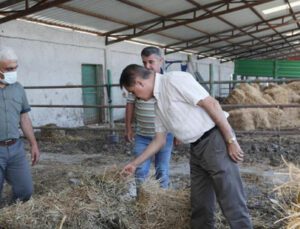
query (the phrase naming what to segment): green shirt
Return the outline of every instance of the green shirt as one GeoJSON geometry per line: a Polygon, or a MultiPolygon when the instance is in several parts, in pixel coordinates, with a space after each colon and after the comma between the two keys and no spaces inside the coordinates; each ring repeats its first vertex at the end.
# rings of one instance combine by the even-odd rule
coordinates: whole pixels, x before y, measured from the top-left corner
{"type": "Polygon", "coordinates": [[[29,112],[31,109],[28,102],[24,89],[21,84],[17,82],[17,83],[12,84],[0,89],[0,141],[16,138],[20,137],[19,127],[20,119],[20,115],[23,113],[29,112]]]}
{"type": "Polygon", "coordinates": [[[146,101],[139,99],[138,99],[131,93],[130,92],[127,99],[127,103],[134,103],[135,105],[135,113],[136,129],[136,133],[139,135],[153,137],[155,134],[155,104],[156,102],[154,98],[150,99],[151,100],[146,101]]]}

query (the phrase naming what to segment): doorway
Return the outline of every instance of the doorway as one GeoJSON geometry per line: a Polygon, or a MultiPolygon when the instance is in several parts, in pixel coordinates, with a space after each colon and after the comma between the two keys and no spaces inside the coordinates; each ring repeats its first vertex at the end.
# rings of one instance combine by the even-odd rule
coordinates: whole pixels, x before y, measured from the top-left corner
{"type": "MultiPolygon", "coordinates": [[[[88,85],[99,85],[103,84],[103,69],[102,65],[88,64],[82,64],[82,84],[83,86],[88,85]]],[[[100,87],[85,87],[87,88],[82,88],[82,91],[83,105],[100,105],[104,102],[102,101],[103,95],[103,89],[100,87]]],[[[92,124],[101,123],[103,120],[103,115],[104,113],[102,108],[84,108],[84,116],[83,121],[85,125],[92,124]]]]}

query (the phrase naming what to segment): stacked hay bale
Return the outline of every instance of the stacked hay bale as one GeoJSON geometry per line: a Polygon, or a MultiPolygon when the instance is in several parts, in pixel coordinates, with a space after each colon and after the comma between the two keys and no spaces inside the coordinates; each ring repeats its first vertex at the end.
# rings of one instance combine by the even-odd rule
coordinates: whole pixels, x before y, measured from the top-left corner
{"type": "Polygon", "coordinates": [[[174,191],[161,190],[158,186],[145,184],[143,190],[145,196],[137,201],[129,195],[128,190],[130,181],[121,177],[119,171],[114,169],[100,174],[92,174],[85,171],[85,168],[76,168],[83,175],[77,179],[81,181],[76,185],[70,186],[59,192],[54,192],[50,191],[46,194],[35,197],[25,203],[20,203],[0,209],[0,228],[11,228],[34,229],[39,228],[43,229],[52,228],[116,228],[124,229],[128,228],[132,229],[139,228],[189,228],[189,205],[188,191],[174,191]]]}
{"type": "MultiPolygon", "coordinates": [[[[234,129],[241,130],[270,129],[283,129],[300,127],[300,110],[297,108],[286,108],[282,109],[276,108],[244,108],[242,109],[234,109],[229,111],[230,115],[229,120],[234,129]]],[[[300,82],[291,82],[293,83],[279,85],[273,84],[266,87],[261,87],[257,84],[242,84],[232,91],[225,101],[228,104],[254,104],[258,105],[271,104],[291,104],[293,103],[300,104],[300,82]]]]}

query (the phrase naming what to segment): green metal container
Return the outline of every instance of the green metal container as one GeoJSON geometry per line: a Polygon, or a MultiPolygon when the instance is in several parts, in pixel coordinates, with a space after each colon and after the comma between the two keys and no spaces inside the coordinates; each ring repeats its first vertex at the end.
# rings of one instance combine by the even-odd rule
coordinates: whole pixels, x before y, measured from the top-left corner
{"type": "Polygon", "coordinates": [[[235,61],[234,74],[236,76],[238,75],[243,76],[267,77],[280,78],[300,78],[300,61],[284,60],[237,60],[235,61]]]}

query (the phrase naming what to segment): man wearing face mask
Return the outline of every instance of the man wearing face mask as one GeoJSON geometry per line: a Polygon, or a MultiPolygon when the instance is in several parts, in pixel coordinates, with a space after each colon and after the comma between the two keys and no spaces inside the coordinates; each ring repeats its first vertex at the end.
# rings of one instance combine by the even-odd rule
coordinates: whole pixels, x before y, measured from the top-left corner
{"type": "Polygon", "coordinates": [[[30,109],[24,89],[17,81],[17,57],[14,51],[8,47],[0,47],[0,194],[1,196],[4,181],[7,181],[12,187],[12,201],[20,200],[21,201],[27,201],[31,196],[33,192],[33,186],[31,173],[24,148],[24,142],[20,139],[19,124],[25,136],[28,140],[31,146],[31,153],[32,165],[34,165],[38,162],[40,154],[33,130],[31,120],[28,114],[30,109]]]}

